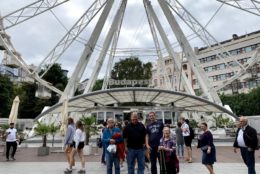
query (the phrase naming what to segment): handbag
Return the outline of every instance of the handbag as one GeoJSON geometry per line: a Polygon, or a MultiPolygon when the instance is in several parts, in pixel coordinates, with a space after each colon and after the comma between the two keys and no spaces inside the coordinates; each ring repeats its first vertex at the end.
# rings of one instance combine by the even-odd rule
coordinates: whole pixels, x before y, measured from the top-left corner
{"type": "Polygon", "coordinates": [[[208,145],[200,147],[202,151],[207,151],[208,149],[208,145]]]}
{"type": "Polygon", "coordinates": [[[102,148],[103,144],[102,146],[102,142],[101,138],[98,138],[97,145],[99,148],[102,148]]]}

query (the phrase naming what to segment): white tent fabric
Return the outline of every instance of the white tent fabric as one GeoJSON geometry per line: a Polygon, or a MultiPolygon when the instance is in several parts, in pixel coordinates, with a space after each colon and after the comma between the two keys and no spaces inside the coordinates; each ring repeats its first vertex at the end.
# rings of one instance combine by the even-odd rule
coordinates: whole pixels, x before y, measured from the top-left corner
{"type": "Polygon", "coordinates": [[[64,136],[66,132],[67,128],[68,111],[68,98],[65,98],[62,105],[61,120],[61,124],[60,131],[62,136],[64,136]]]}
{"type": "MultiPolygon", "coordinates": [[[[221,106],[215,103],[211,102],[206,99],[196,96],[185,93],[167,90],[151,88],[133,87],[135,88],[116,88],[105,90],[97,91],[77,96],[69,99],[69,103],[68,112],[84,112],[91,109],[98,107],[110,107],[113,105],[119,105],[123,103],[143,103],[152,105],[156,105],[171,107],[179,111],[211,112],[218,113],[226,113],[236,118],[237,118],[232,112],[221,106]]],[[[49,109],[41,114],[35,119],[37,119],[47,114],[61,113],[62,102],[53,106],[49,109]]]]}
{"type": "Polygon", "coordinates": [[[13,101],[13,102],[10,114],[9,113],[9,118],[8,123],[11,124],[9,123],[14,123],[16,124],[18,113],[19,105],[20,101],[18,96],[16,96],[14,100],[13,101]]]}

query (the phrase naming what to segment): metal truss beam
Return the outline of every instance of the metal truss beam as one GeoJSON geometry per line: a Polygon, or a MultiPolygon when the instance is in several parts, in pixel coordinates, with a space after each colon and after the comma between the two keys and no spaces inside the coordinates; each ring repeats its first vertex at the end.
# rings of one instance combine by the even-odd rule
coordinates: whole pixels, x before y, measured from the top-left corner
{"type": "MultiPolygon", "coordinates": [[[[174,51],[171,46],[170,42],[167,37],[166,33],[165,33],[163,28],[159,21],[159,20],[154,11],[152,7],[150,2],[147,0],[145,0],[144,3],[144,4],[149,16],[150,16],[157,28],[159,33],[170,56],[173,60],[175,64],[176,64],[178,69],[180,70],[182,67],[180,60],[179,61],[178,56],[174,51]]],[[[184,72],[182,72],[181,75],[185,83],[184,87],[187,93],[188,92],[190,94],[195,95],[195,93],[191,85],[191,84],[186,76],[184,72]]]]}
{"type": "MultiPolygon", "coordinates": [[[[86,93],[91,92],[96,81],[101,68],[107,53],[108,49],[111,44],[113,37],[116,31],[119,30],[120,32],[120,29],[124,15],[126,6],[127,4],[127,0],[122,0],[119,8],[112,23],[109,31],[106,37],[103,45],[102,50],[97,60],[92,74],[84,91],[84,93],[86,93]]],[[[108,63],[110,63],[109,61],[108,63]]]]}
{"type": "Polygon", "coordinates": [[[48,68],[45,71],[41,76],[42,78],[52,66],[62,55],[73,42],[88,25],[99,11],[101,10],[108,0],[96,0],[88,9],[79,19],[72,27],[67,33],[57,44],[44,59],[39,65],[36,71],[39,72],[44,65],[47,65],[48,68]]]}
{"type": "Polygon", "coordinates": [[[246,65],[245,69],[242,69],[236,74],[231,78],[223,82],[223,84],[216,87],[215,90],[217,91],[221,89],[227,85],[232,83],[234,81],[242,76],[248,72],[246,70],[248,69],[255,64],[258,63],[259,59],[260,61],[260,48],[257,48],[257,49],[251,58],[249,59],[247,64],[246,65]]]}
{"type": "MultiPolygon", "coordinates": [[[[178,0],[167,0],[172,10],[189,26],[192,30],[203,42],[203,43],[207,45],[209,49],[211,49],[216,55],[219,58],[224,62],[226,66],[234,72],[236,79],[244,73],[249,67],[253,65],[254,64],[250,64],[242,65],[242,64],[238,62],[238,60],[227,51],[225,49],[199,22],[186,10],[178,0]],[[239,71],[235,70],[228,64],[226,60],[229,56],[230,57],[240,66],[240,70],[239,71]]],[[[256,58],[256,57],[253,57],[249,59],[251,60],[249,61],[254,62],[256,58]]],[[[219,86],[222,88],[226,85],[230,83],[229,82],[219,86]]],[[[234,81],[232,77],[230,81],[234,81]]],[[[221,88],[217,87],[216,89],[218,90],[221,88]]]]}
{"type": "Polygon", "coordinates": [[[62,4],[70,0],[39,0],[37,1],[19,9],[3,17],[4,23],[5,21],[5,25],[4,29],[7,29],[12,27],[16,25],[34,17],[49,10],[62,4]]]}
{"type": "Polygon", "coordinates": [[[208,99],[209,100],[216,103],[221,104],[221,101],[218,95],[214,89],[212,89],[212,87],[208,80],[208,78],[205,73],[201,67],[196,55],[195,54],[192,49],[192,48],[184,34],[176,20],[169,7],[170,7],[168,2],[165,1],[167,0],[157,0],[160,5],[171,27],[171,28],[184,52],[187,59],[193,71],[197,78],[202,90],[204,94],[208,99]]]}
{"type": "Polygon", "coordinates": [[[106,20],[108,16],[114,2],[114,0],[108,0],[106,4],[98,21],[89,39],[81,56],[67,85],[65,89],[63,94],[60,99],[60,102],[62,102],[67,95],[69,98],[73,96],[79,84],[81,78],[85,70],[87,65],[96,45],[98,39],[104,26],[106,20]]]}
{"type": "Polygon", "coordinates": [[[231,54],[227,51],[225,49],[203,26],[199,23],[197,19],[190,14],[182,5],[178,0],[167,0],[170,7],[190,28],[202,41],[205,45],[215,53],[217,57],[221,59],[229,69],[230,69],[235,73],[237,72],[226,62],[227,57],[232,57],[232,59],[241,67],[239,68],[244,68],[243,65],[238,62],[237,59],[230,55],[231,54]]]}
{"type": "Polygon", "coordinates": [[[150,14],[147,6],[151,4],[150,2],[147,2],[147,0],[145,0],[143,1],[146,12],[147,17],[150,27],[151,32],[152,34],[155,46],[159,61],[159,65],[157,69],[157,75],[160,80],[161,75],[162,76],[163,76],[165,80],[166,88],[169,90],[171,90],[172,86],[170,82],[170,80],[167,74],[166,75],[165,65],[165,61],[163,60],[163,56],[161,50],[158,38],[154,24],[153,20],[152,19],[151,14],[150,14]]]}
{"type": "Polygon", "coordinates": [[[250,13],[255,15],[260,16],[260,1],[258,0],[216,0],[220,2],[236,8],[250,13]]]}

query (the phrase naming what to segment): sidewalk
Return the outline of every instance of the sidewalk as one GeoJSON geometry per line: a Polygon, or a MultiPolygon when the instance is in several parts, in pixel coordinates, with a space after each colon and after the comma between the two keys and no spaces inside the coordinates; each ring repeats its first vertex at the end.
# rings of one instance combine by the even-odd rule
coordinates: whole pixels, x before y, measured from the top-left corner
{"type": "MultiPolygon", "coordinates": [[[[52,153],[47,156],[37,156],[37,148],[19,148],[16,155],[16,160],[7,162],[5,160],[5,155],[0,152],[0,174],[5,174],[62,174],[67,165],[66,159],[64,153],[56,152],[62,150],[57,148],[51,149],[57,153],[52,153]]],[[[233,148],[229,146],[217,146],[217,162],[214,166],[215,172],[217,174],[247,174],[247,169],[242,160],[240,153],[236,154],[233,152],[233,148]]],[[[193,147],[193,163],[189,164],[184,162],[182,158],[180,161],[180,174],[206,174],[208,173],[205,167],[200,163],[201,159],[201,153],[199,149],[193,147]]],[[[98,155],[86,156],[86,174],[106,174],[106,167],[100,163],[100,159],[101,149],[99,149],[98,155]]],[[[260,151],[256,151],[256,170],[258,174],[260,174],[260,151]]],[[[121,174],[127,174],[126,163],[124,170],[122,170],[121,174]]],[[[76,161],[80,161],[78,157],[76,157],[76,161]]],[[[78,169],[80,165],[78,162],[77,165],[78,169]]],[[[72,172],[77,174],[77,171],[72,172]]],[[[144,174],[148,174],[147,172],[144,174]]]]}
{"type": "MultiPolygon", "coordinates": [[[[63,162],[9,162],[7,163],[1,162],[0,165],[1,174],[57,174],[62,174],[64,170],[64,169],[67,165],[67,163],[63,162]]],[[[214,165],[215,173],[218,174],[245,174],[247,173],[247,169],[244,164],[238,163],[217,163],[214,165]]],[[[207,174],[208,172],[204,166],[202,164],[198,163],[194,163],[190,164],[186,163],[182,163],[180,166],[180,173],[178,174],[207,174]]],[[[86,165],[86,174],[105,174],[106,172],[106,167],[98,162],[87,162],[86,165]]],[[[257,162],[256,167],[257,174],[260,174],[260,164],[258,163],[257,162]]],[[[121,174],[127,174],[127,169],[121,170],[121,174]]],[[[80,163],[77,163],[76,166],[79,167],[80,163]]],[[[77,173],[76,169],[73,173],[77,173]]],[[[144,174],[148,174],[147,170],[144,174]]]]}

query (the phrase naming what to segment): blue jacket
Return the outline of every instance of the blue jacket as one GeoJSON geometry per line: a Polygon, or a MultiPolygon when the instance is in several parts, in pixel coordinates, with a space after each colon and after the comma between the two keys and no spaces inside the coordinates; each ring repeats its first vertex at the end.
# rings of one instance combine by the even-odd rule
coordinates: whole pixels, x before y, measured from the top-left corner
{"type": "Polygon", "coordinates": [[[64,141],[64,145],[67,145],[72,144],[74,136],[76,129],[74,124],[69,124],[67,129],[64,141]]]}
{"type": "MultiPolygon", "coordinates": [[[[118,132],[121,133],[120,129],[115,127],[113,128],[112,128],[111,133],[109,128],[105,128],[103,132],[103,136],[102,143],[105,147],[107,153],[110,153],[107,151],[107,147],[108,147],[110,143],[110,139],[112,139],[112,137],[114,134],[118,132]]],[[[122,134],[121,137],[116,139],[115,140],[116,144],[123,141],[122,134]]]]}

